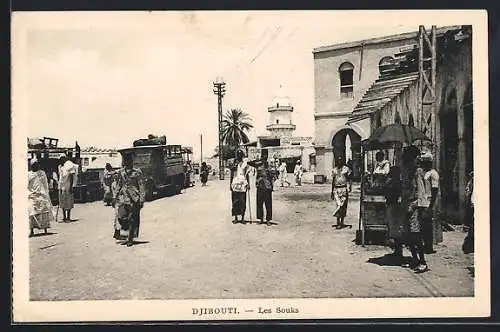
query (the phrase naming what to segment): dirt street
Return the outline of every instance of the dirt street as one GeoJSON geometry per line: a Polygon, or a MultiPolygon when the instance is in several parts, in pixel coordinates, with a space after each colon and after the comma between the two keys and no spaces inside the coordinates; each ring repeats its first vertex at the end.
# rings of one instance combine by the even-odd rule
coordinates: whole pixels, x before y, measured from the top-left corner
{"type": "MultiPolygon", "coordinates": [[[[460,250],[465,234],[459,231],[444,233],[444,242],[436,246],[437,253],[427,257],[431,271],[418,276],[411,271],[397,266],[385,265],[384,256],[392,250],[381,246],[358,246],[353,242],[358,224],[359,196],[355,193],[350,197],[347,223],[352,224],[352,229],[334,230],[332,216],[333,204],[329,197],[330,185],[308,185],[286,188],[276,187],[273,199],[275,225],[231,224],[229,182],[212,179],[206,187],[197,186],[184,190],[181,195],[162,198],[146,204],[141,214],[141,232],[138,243],[131,247],[120,245],[112,237],[113,210],[99,202],[77,204],[71,215],[78,221],[70,223],[53,223],[50,234],[30,238],[30,300],[160,299],[306,297],[310,298],[343,297],[472,296],[474,281],[467,267],[473,264],[473,255],[464,255],[460,250]]],[[[251,188],[251,213],[255,220],[255,188],[251,188]]]]}

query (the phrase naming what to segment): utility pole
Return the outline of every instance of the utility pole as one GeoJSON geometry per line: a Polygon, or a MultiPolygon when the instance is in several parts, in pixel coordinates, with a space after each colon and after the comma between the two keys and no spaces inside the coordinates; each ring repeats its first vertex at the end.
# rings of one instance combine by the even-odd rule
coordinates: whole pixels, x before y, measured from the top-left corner
{"type": "Polygon", "coordinates": [[[203,161],[203,143],[202,134],[200,134],[200,165],[203,161]]]}
{"type": "Polygon", "coordinates": [[[218,145],[219,167],[219,179],[224,181],[224,170],[222,154],[222,144],[223,146],[222,137],[222,99],[225,93],[225,86],[226,84],[219,76],[213,84],[214,88],[213,92],[218,98],[218,140],[219,138],[218,145]]]}

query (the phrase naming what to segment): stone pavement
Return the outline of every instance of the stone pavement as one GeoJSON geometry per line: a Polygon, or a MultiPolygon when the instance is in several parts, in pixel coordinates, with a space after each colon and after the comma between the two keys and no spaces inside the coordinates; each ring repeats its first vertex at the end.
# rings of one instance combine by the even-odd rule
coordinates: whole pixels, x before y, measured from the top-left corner
{"type": "MultiPolygon", "coordinates": [[[[138,243],[131,247],[122,246],[112,238],[113,210],[99,202],[76,205],[72,216],[79,219],[69,224],[54,223],[50,234],[30,238],[30,300],[164,299],[305,297],[309,298],[338,297],[473,296],[473,278],[467,269],[473,262],[473,255],[464,255],[460,249],[465,234],[460,232],[444,232],[444,242],[436,247],[437,253],[427,257],[431,270],[423,275],[416,275],[407,269],[389,265],[386,256],[391,250],[381,246],[358,246],[353,242],[359,214],[359,199],[355,193],[350,198],[347,222],[354,225],[352,229],[336,230],[331,227],[334,221],[332,215],[333,206],[329,196],[330,186],[308,184],[301,187],[276,188],[273,201],[275,225],[231,224],[229,182],[211,179],[206,187],[197,186],[187,189],[180,195],[162,198],[146,203],[141,215],[141,232],[138,243]]],[[[255,191],[251,188],[252,215],[255,220],[255,191]]]]}

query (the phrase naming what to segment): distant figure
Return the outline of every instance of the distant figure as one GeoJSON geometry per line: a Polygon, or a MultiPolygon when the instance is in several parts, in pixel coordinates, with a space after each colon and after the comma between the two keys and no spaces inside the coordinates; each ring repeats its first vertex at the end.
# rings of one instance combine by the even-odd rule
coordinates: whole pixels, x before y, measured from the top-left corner
{"type": "Polygon", "coordinates": [[[124,156],[123,161],[123,168],[116,174],[114,186],[117,189],[113,191],[113,207],[115,207],[120,228],[119,228],[115,225],[114,239],[120,239],[120,229],[128,231],[127,241],[125,242],[128,247],[133,245],[133,239],[139,237],[140,221],[140,211],[143,207],[145,200],[145,185],[143,175],[139,169],[133,168],[133,160],[131,156],[124,156]]]}
{"type": "Polygon", "coordinates": [[[344,220],[346,216],[348,203],[348,196],[347,179],[351,172],[349,168],[344,165],[341,156],[336,158],[335,166],[332,172],[332,185],[331,198],[336,202],[336,207],[333,214],[337,219],[336,229],[340,229],[345,227],[344,220]]]}
{"type": "Polygon", "coordinates": [[[295,179],[296,183],[297,186],[301,186],[301,181],[303,173],[303,169],[300,160],[298,160],[295,167],[294,172],[295,179]]]}
{"type": "Polygon", "coordinates": [[[268,158],[268,150],[263,149],[261,153],[261,159],[256,161],[250,161],[249,165],[256,168],[256,185],[257,219],[259,219],[261,224],[265,223],[264,222],[264,215],[263,208],[265,205],[266,213],[266,223],[269,227],[271,225],[272,215],[272,205],[273,179],[272,171],[267,160],[268,158]]]}
{"type": "Polygon", "coordinates": [[[73,191],[75,186],[76,186],[77,166],[68,160],[66,156],[62,156],[60,159],[58,188],[59,190],[59,205],[63,212],[63,222],[67,222],[71,221],[71,210],[74,206],[74,195],[73,191]]]}
{"type": "Polygon", "coordinates": [[[380,151],[379,150],[376,154],[376,163],[374,169],[373,174],[379,174],[386,175],[389,173],[390,167],[390,162],[386,159],[385,158],[384,152],[380,151]]]}
{"type": "Polygon", "coordinates": [[[53,209],[50,198],[49,191],[49,187],[47,177],[44,171],[40,169],[40,164],[35,158],[30,162],[31,166],[28,175],[28,200],[29,204],[28,206],[30,226],[30,237],[34,235],[34,229],[43,229],[46,234],[47,232],[47,228],[50,228],[50,222],[54,220],[53,209]]]}
{"type": "Polygon", "coordinates": [[[202,164],[200,170],[200,178],[202,185],[202,186],[206,186],[206,184],[208,180],[208,173],[209,173],[207,164],[205,163],[207,162],[202,162],[202,164]]]}
{"type": "Polygon", "coordinates": [[[376,163],[374,167],[373,174],[373,183],[372,187],[379,195],[383,194],[384,187],[390,168],[390,162],[385,159],[384,152],[378,151],[376,154],[376,163]]]}
{"type": "Polygon", "coordinates": [[[240,222],[245,223],[244,217],[246,210],[246,203],[247,191],[249,188],[249,171],[250,171],[247,160],[244,156],[244,152],[239,149],[236,153],[236,157],[233,164],[231,168],[230,185],[232,205],[232,215],[234,218],[233,223],[235,224],[240,222]],[[238,216],[241,216],[241,220],[238,220],[238,216]]]}
{"type": "Polygon", "coordinates": [[[110,163],[106,163],[103,177],[103,181],[104,197],[103,199],[106,206],[111,206],[113,198],[112,187],[113,180],[114,176],[114,172],[112,167],[110,163]]]}
{"type": "Polygon", "coordinates": [[[287,178],[288,174],[287,173],[287,166],[285,162],[282,162],[278,169],[279,173],[279,177],[281,185],[279,186],[283,187],[285,182],[289,187],[291,185],[287,178]]]}

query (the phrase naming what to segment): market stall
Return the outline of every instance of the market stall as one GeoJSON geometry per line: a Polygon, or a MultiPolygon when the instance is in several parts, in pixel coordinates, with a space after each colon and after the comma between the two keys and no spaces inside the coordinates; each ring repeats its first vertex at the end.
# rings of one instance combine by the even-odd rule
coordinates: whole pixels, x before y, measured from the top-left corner
{"type": "Polygon", "coordinates": [[[361,168],[361,192],[360,197],[359,232],[361,235],[361,244],[372,243],[376,233],[381,234],[387,233],[388,228],[386,214],[386,209],[385,186],[388,179],[388,174],[391,167],[395,166],[402,167],[401,162],[401,158],[404,147],[412,144],[417,141],[431,141],[428,137],[417,128],[405,125],[397,124],[392,124],[378,128],[368,139],[362,141],[361,152],[361,159],[363,164],[361,168]]]}

